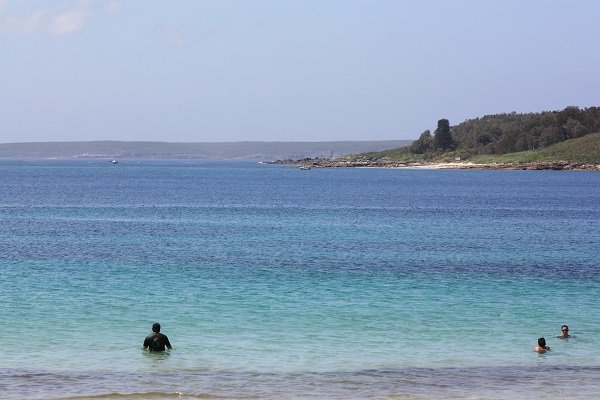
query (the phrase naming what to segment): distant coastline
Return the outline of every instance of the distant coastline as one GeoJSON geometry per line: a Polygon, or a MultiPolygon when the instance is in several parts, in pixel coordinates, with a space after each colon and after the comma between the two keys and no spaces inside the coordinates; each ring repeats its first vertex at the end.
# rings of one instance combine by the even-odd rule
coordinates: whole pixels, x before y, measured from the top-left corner
{"type": "Polygon", "coordinates": [[[334,141],[312,142],[262,142],[258,141],[236,142],[154,142],[102,141],[80,142],[48,142],[10,143],[0,144],[0,158],[65,159],[172,159],[245,160],[270,161],[280,159],[294,159],[322,157],[329,158],[339,157],[347,154],[374,151],[381,151],[390,148],[408,146],[413,140],[378,140],[373,141],[334,141]]]}

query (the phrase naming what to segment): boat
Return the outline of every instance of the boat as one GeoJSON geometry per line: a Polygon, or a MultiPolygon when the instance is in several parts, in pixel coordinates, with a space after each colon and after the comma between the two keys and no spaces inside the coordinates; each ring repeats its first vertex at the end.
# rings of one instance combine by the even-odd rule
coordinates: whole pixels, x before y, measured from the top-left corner
{"type": "Polygon", "coordinates": [[[299,169],[302,170],[309,170],[312,168],[309,166],[300,166],[299,169]]]}
{"type": "Polygon", "coordinates": [[[110,162],[114,165],[118,164],[118,161],[117,160],[113,160],[110,162]]]}

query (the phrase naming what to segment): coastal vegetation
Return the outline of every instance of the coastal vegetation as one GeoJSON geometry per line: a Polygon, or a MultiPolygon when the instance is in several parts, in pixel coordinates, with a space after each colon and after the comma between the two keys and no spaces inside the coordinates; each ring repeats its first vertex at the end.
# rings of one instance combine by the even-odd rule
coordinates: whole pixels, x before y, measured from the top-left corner
{"type": "Polygon", "coordinates": [[[458,156],[463,161],[468,161],[478,164],[507,163],[522,163],[545,162],[564,161],[582,164],[600,164],[600,131],[576,139],[572,139],[539,149],[526,151],[502,154],[489,154],[464,157],[465,152],[454,151],[438,154],[437,158],[427,158],[423,155],[408,152],[403,148],[388,150],[376,153],[365,153],[353,157],[358,159],[375,160],[386,160],[409,163],[430,162],[454,162],[458,156]],[[457,155],[462,154],[462,158],[457,155]]]}
{"type": "Polygon", "coordinates": [[[536,150],[503,154],[504,155],[484,155],[476,156],[471,159],[472,162],[484,164],[491,163],[522,163],[564,161],[585,164],[600,164],[600,133],[594,133],[576,139],[572,139],[543,148],[536,150]]]}
{"type": "Polygon", "coordinates": [[[387,160],[407,162],[436,162],[453,161],[459,159],[463,161],[468,160],[476,163],[509,162],[564,161],[583,163],[600,163],[600,132],[600,107],[581,108],[570,106],[561,111],[551,111],[522,114],[514,113],[490,115],[465,121],[451,128],[447,119],[439,119],[437,128],[433,134],[428,130],[424,131],[410,146],[383,151],[358,154],[356,158],[371,160],[387,160]]]}

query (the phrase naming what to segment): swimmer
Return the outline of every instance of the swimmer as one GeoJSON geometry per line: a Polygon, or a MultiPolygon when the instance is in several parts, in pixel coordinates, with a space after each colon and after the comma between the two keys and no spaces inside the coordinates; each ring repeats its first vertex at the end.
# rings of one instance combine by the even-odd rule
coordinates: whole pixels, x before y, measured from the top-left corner
{"type": "Polygon", "coordinates": [[[562,331],[561,335],[557,336],[557,338],[564,339],[570,338],[571,336],[569,333],[569,327],[566,325],[562,325],[561,330],[562,331]]]}
{"type": "Polygon", "coordinates": [[[538,339],[538,344],[539,345],[535,346],[535,351],[540,352],[538,353],[543,353],[550,350],[550,347],[546,345],[545,337],[544,339],[543,337],[538,339]]]}
{"type": "Polygon", "coordinates": [[[155,351],[160,352],[165,351],[165,347],[170,350],[172,347],[167,336],[161,333],[160,332],[161,327],[159,323],[154,323],[152,326],[153,333],[147,336],[144,341],[143,346],[143,350],[149,349],[149,351],[155,351]]]}

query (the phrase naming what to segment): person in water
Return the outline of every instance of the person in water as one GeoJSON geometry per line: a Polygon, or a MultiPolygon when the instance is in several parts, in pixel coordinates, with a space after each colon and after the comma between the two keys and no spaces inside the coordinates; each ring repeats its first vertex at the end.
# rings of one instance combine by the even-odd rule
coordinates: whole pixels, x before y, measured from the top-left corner
{"type": "Polygon", "coordinates": [[[561,335],[557,336],[557,338],[563,339],[570,338],[571,336],[569,333],[569,327],[566,325],[562,325],[561,330],[562,331],[561,335]]]}
{"type": "Polygon", "coordinates": [[[155,351],[160,352],[165,351],[165,347],[172,350],[172,347],[167,336],[161,333],[160,332],[161,327],[159,323],[154,323],[152,326],[152,333],[145,338],[143,345],[144,350],[148,349],[151,351],[155,351]]]}
{"type": "Polygon", "coordinates": [[[538,344],[535,348],[535,352],[536,351],[540,353],[543,353],[550,350],[550,347],[546,345],[545,337],[544,339],[543,337],[538,339],[538,344]]]}

